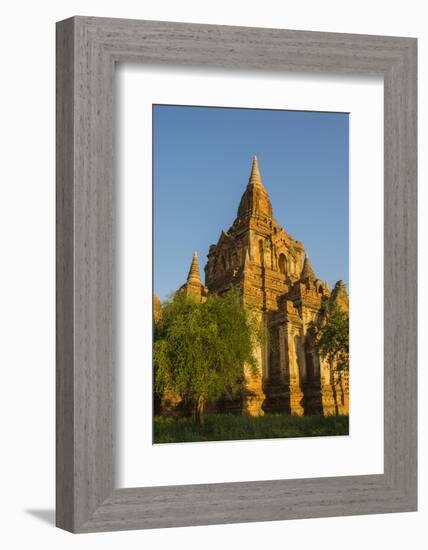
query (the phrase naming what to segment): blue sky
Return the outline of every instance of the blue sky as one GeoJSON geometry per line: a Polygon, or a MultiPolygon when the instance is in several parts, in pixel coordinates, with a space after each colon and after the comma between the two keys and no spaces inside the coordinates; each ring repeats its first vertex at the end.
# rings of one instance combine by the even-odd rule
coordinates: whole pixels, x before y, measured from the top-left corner
{"type": "Polygon", "coordinates": [[[253,155],[257,155],[262,179],[272,201],[274,217],[295,239],[300,240],[309,254],[315,274],[331,286],[340,278],[348,285],[348,251],[349,247],[348,211],[349,117],[347,113],[331,113],[154,105],[153,110],[154,257],[154,291],[162,300],[185,282],[193,252],[198,251],[202,280],[209,245],[217,243],[222,229],[227,230],[234,221],[241,196],[247,184],[253,155]]]}

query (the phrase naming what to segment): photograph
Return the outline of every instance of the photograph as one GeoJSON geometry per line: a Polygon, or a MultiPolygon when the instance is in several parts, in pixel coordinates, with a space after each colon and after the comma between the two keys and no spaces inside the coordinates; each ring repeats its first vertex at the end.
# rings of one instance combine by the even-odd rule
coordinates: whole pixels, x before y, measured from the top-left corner
{"type": "Polygon", "coordinates": [[[169,105],[153,105],[153,192],[154,226],[153,361],[154,443],[168,443],[349,435],[349,230],[348,199],[349,113],[338,113],[169,105]]]}

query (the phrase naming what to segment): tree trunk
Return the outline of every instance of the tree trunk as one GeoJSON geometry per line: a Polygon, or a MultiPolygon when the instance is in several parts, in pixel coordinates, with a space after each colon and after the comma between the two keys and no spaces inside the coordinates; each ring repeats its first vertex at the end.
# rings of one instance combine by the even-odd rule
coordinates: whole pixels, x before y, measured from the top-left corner
{"type": "Polygon", "coordinates": [[[337,392],[336,383],[336,379],[334,366],[334,362],[333,359],[330,363],[330,377],[332,390],[333,394],[334,402],[335,416],[339,415],[338,414],[337,392]]]}
{"type": "Polygon", "coordinates": [[[204,426],[204,417],[205,399],[203,396],[199,396],[196,402],[194,412],[195,423],[200,426],[204,426]]]}

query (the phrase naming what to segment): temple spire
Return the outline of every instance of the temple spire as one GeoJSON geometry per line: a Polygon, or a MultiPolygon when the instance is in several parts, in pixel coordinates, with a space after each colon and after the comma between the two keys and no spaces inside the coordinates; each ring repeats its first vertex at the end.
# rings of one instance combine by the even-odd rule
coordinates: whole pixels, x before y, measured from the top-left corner
{"type": "Polygon", "coordinates": [[[303,280],[307,279],[311,280],[315,280],[316,278],[311,265],[308,254],[306,253],[302,271],[301,275],[301,279],[303,280]]]}
{"type": "Polygon", "coordinates": [[[347,312],[349,311],[349,298],[343,281],[339,279],[336,283],[331,295],[330,301],[338,306],[342,311],[347,312]]]}
{"type": "Polygon", "coordinates": [[[197,254],[196,250],[193,255],[192,261],[188,275],[187,280],[188,283],[192,283],[190,282],[201,284],[200,274],[197,255],[197,254]]]}
{"type": "Polygon", "coordinates": [[[259,215],[268,218],[272,218],[272,207],[269,196],[263,184],[260,174],[257,157],[254,155],[252,163],[251,171],[247,187],[242,196],[238,210],[238,219],[245,220],[248,216],[259,215]]]}
{"type": "Polygon", "coordinates": [[[247,184],[256,186],[263,187],[263,185],[260,174],[257,158],[255,154],[252,161],[251,175],[250,173],[249,183],[247,184]]]}

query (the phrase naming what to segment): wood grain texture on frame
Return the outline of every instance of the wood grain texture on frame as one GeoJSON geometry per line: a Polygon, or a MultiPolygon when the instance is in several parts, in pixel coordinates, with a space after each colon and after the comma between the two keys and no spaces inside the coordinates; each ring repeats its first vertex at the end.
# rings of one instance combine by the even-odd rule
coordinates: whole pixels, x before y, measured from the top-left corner
{"type": "Polygon", "coordinates": [[[76,17],[57,23],[57,448],[57,526],[73,532],[83,532],[290,519],[297,518],[412,511],[417,507],[417,391],[416,188],[417,143],[416,134],[416,39],[408,38],[112,19],[76,17]],[[114,485],[115,437],[114,399],[115,395],[115,214],[114,149],[114,68],[116,62],[214,67],[258,71],[334,72],[339,74],[380,75],[384,77],[384,341],[384,474],[327,478],[116,489],[114,485]]]}

